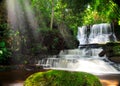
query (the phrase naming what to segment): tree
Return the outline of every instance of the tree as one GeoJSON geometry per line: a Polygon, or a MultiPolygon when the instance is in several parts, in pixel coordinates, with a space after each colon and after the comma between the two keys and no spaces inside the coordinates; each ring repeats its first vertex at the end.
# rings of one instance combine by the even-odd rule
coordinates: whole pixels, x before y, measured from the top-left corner
{"type": "Polygon", "coordinates": [[[52,30],[53,26],[54,14],[54,0],[50,0],[53,2],[51,2],[52,4],[51,8],[52,6],[51,18],[50,27],[52,30]]]}
{"type": "Polygon", "coordinates": [[[101,23],[105,22],[106,24],[106,22],[110,23],[114,20],[119,18],[118,12],[116,12],[118,8],[117,4],[116,4],[111,0],[94,0],[90,3],[89,8],[86,8],[85,12],[84,10],[83,21],[83,25],[95,24],[96,23],[101,23]]]}

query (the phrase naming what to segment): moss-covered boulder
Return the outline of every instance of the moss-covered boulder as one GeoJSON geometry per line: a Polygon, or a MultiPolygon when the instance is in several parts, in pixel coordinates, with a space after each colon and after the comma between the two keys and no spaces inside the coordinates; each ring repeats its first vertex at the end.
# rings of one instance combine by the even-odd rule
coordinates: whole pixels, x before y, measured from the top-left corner
{"type": "Polygon", "coordinates": [[[68,71],[56,70],[48,70],[50,71],[43,72],[39,72],[32,75],[27,78],[24,83],[24,86],[102,86],[98,78],[95,76],[91,74],[83,72],[72,72],[68,71]]]}

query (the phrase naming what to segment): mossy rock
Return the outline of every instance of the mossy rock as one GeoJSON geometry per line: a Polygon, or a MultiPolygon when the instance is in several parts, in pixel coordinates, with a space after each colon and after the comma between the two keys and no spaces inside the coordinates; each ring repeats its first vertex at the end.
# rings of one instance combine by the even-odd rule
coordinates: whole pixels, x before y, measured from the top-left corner
{"type": "Polygon", "coordinates": [[[102,85],[99,80],[98,77],[97,77],[94,75],[84,72],[72,72],[68,71],[56,70],[48,70],[50,71],[43,72],[39,72],[32,75],[27,78],[24,83],[24,86],[102,86],[102,85]]]}

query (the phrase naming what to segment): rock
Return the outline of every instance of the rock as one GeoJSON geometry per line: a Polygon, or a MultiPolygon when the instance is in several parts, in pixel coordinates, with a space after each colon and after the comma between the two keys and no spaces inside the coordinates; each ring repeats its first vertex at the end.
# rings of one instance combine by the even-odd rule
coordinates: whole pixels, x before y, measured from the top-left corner
{"type": "Polygon", "coordinates": [[[56,70],[48,70],[50,71],[43,72],[39,72],[32,75],[27,78],[24,83],[24,86],[102,86],[102,85],[99,80],[98,77],[97,77],[94,75],[84,72],[72,72],[68,71],[56,70]]]}
{"type": "Polygon", "coordinates": [[[116,56],[108,58],[109,60],[116,63],[120,63],[120,56],[118,57],[119,56],[116,56]]]}
{"type": "Polygon", "coordinates": [[[99,54],[100,57],[103,57],[104,56],[106,52],[105,51],[101,51],[99,54]]]}
{"type": "Polygon", "coordinates": [[[120,44],[118,43],[108,43],[106,44],[102,47],[103,49],[104,50],[99,53],[100,58],[101,56],[102,58],[105,54],[107,58],[111,61],[116,63],[120,63],[120,44]]]}

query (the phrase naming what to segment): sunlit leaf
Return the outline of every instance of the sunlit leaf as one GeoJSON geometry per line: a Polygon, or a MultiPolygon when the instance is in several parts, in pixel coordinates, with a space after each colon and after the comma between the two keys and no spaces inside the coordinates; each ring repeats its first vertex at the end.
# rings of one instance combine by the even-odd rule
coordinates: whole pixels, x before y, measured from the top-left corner
{"type": "Polygon", "coordinates": [[[3,53],[2,49],[1,51],[0,49],[0,55],[4,54],[3,53]]]}

